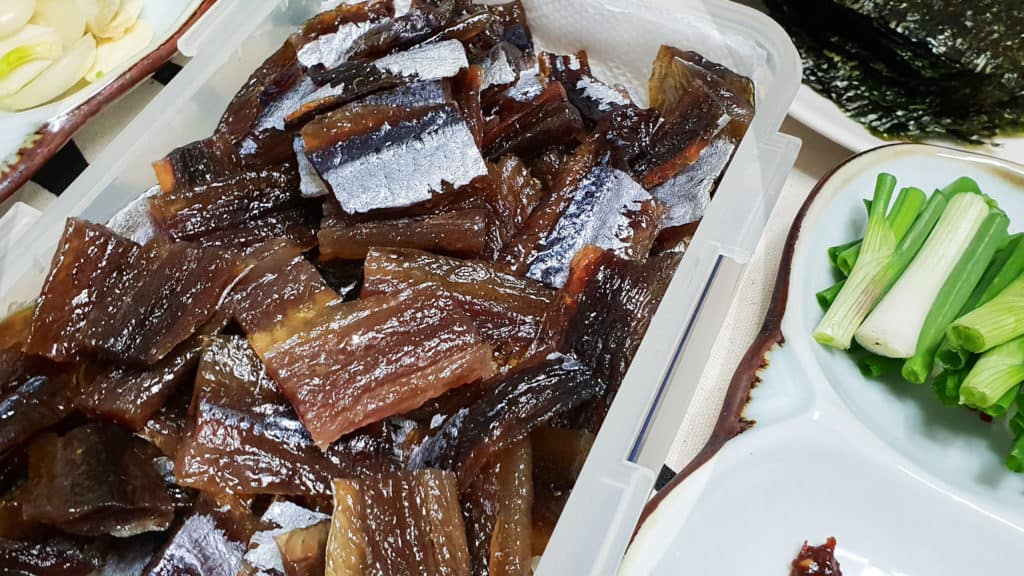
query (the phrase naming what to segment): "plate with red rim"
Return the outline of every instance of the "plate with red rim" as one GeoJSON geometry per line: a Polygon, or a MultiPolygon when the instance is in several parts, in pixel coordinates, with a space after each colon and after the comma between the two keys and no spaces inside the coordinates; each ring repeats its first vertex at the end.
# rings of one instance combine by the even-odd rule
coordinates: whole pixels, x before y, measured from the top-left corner
{"type": "Polygon", "coordinates": [[[87,121],[137,84],[150,76],[173,56],[177,50],[177,40],[186,31],[214,4],[216,0],[144,0],[140,18],[145,20],[153,30],[153,38],[148,47],[105,77],[48,104],[19,112],[0,111],[0,202],[4,201],[33,176],[87,121]]]}
{"type": "MultiPolygon", "coordinates": [[[[861,200],[870,197],[878,172],[894,173],[900,184],[934,191],[963,175],[971,177],[1011,215],[1024,213],[1024,165],[953,149],[923,144],[896,144],[856,155],[826,175],[816,186],[797,215],[787,241],[767,319],[735,373],[715,433],[698,458],[650,502],[619,574],[676,574],[680,565],[695,574],[785,574],[804,540],[821,543],[830,535],[838,538],[837,556],[846,575],[909,576],[999,573],[1006,570],[1006,553],[1024,540],[1024,477],[1008,471],[1002,462],[1012,443],[1011,432],[1000,423],[987,423],[969,411],[941,406],[930,387],[864,378],[849,355],[819,346],[810,335],[822,315],[814,294],[835,281],[825,250],[862,235],[865,222],[861,200]]],[[[1024,223],[1019,219],[1010,226],[1017,232],[1024,223]]]]}

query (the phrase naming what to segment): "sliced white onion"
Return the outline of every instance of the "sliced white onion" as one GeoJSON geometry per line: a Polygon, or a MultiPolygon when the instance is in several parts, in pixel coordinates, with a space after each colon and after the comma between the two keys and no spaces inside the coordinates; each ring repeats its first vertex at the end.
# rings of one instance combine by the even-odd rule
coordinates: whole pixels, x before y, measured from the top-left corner
{"type": "Polygon", "coordinates": [[[0,38],[7,36],[16,32],[28,23],[32,16],[35,9],[35,0],[2,0],[0,3],[0,38]]]}
{"type": "MultiPolygon", "coordinates": [[[[110,32],[110,26],[111,22],[116,15],[120,6],[120,0],[95,0],[91,2],[96,6],[87,22],[87,30],[97,38],[109,37],[110,32]]],[[[88,8],[92,9],[91,4],[88,8]]]]}
{"type": "Polygon", "coordinates": [[[0,79],[0,97],[4,97],[15,93],[36,77],[44,70],[52,64],[54,60],[34,60],[20,66],[9,74],[0,79]]]}
{"type": "Polygon", "coordinates": [[[0,107],[12,110],[22,110],[43,104],[59,96],[76,84],[92,66],[96,53],[96,40],[87,33],[79,39],[68,51],[17,92],[0,99],[0,107]]]}
{"type": "Polygon", "coordinates": [[[86,17],[82,8],[76,0],[36,0],[36,10],[30,22],[56,29],[60,35],[64,49],[68,49],[85,33],[86,17]]]}
{"type": "Polygon", "coordinates": [[[151,27],[143,20],[138,20],[122,37],[116,40],[106,39],[99,41],[97,45],[96,57],[91,67],[84,77],[87,82],[94,82],[130,59],[148,46],[152,40],[153,34],[151,27]]]}
{"type": "Polygon", "coordinates": [[[138,21],[142,8],[142,0],[120,0],[118,11],[110,21],[107,38],[117,39],[126,34],[128,30],[138,21]]]}

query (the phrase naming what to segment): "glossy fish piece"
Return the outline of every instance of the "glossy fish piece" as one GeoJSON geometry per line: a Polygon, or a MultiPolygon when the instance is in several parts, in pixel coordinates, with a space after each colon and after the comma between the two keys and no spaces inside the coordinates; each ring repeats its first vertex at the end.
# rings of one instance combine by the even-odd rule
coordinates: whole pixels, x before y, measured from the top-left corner
{"type": "Polygon", "coordinates": [[[437,470],[421,470],[409,472],[384,474],[364,481],[336,480],[334,484],[334,509],[327,545],[326,576],[364,575],[369,576],[471,576],[471,567],[464,526],[460,511],[455,479],[453,473],[437,470]]]}
{"type": "Polygon", "coordinates": [[[534,497],[533,458],[530,440],[524,440],[496,455],[493,463],[484,468],[461,498],[474,574],[489,576],[530,576],[532,572],[532,509],[534,497]]]}
{"type": "Polygon", "coordinates": [[[426,107],[413,110],[369,106],[350,109],[343,109],[321,117],[305,126],[302,133],[308,156],[346,213],[358,214],[380,209],[404,207],[429,200],[443,192],[447,186],[458,188],[487,173],[487,167],[464,120],[453,106],[426,107]]]}
{"type": "Polygon", "coordinates": [[[219,502],[207,497],[202,497],[147,567],[145,576],[237,576],[242,565],[242,558],[248,541],[255,529],[257,520],[250,512],[236,503],[219,502]]]}
{"type": "Polygon", "coordinates": [[[311,202],[299,202],[280,210],[249,221],[243,226],[214,232],[197,239],[194,243],[205,248],[221,248],[238,252],[245,252],[267,241],[277,238],[283,238],[305,250],[310,250],[316,246],[316,232],[321,216],[319,204],[311,202]]]}
{"type": "Polygon", "coordinates": [[[491,212],[491,221],[488,231],[488,249],[484,256],[493,261],[498,257],[500,250],[518,234],[533,211],[541,201],[545,192],[539,181],[535,180],[530,171],[517,156],[505,156],[489,166],[489,180],[482,193],[483,202],[491,212]]]}
{"type": "Polygon", "coordinates": [[[162,234],[149,211],[149,199],[162,192],[158,184],[144,192],[119,211],[107,221],[106,227],[114,233],[141,245],[146,243],[162,234]]]}
{"type": "Polygon", "coordinates": [[[463,45],[455,40],[425,45],[407,51],[386,56],[374,61],[352,61],[344,63],[331,70],[310,69],[314,81],[321,86],[300,100],[285,117],[285,125],[292,127],[300,126],[315,117],[351,103],[372,97],[376,94],[400,89],[405,84],[440,80],[453,77],[469,66],[463,45]]]}
{"type": "Polygon", "coordinates": [[[494,46],[480,59],[480,65],[483,70],[483,77],[481,83],[481,91],[489,90],[493,92],[505,90],[515,84],[520,76],[519,67],[522,60],[522,54],[516,47],[504,42],[494,46]]]}
{"type": "Polygon", "coordinates": [[[2,385],[3,395],[0,399],[0,454],[5,454],[22,444],[37,433],[47,429],[63,420],[72,410],[72,399],[76,388],[72,369],[27,356],[15,350],[8,350],[0,354],[0,377],[4,378],[2,385]]]}
{"type": "Polygon", "coordinates": [[[297,134],[293,142],[293,147],[296,157],[297,167],[300,183],[299,188],[301,196],[305,198],[315,198],[327,195],[329,191],[326,184],[319,175],[306,154],[305,146],[301,135],[297,134]]]}
{"type": "Polygon", "coordinates": [[[455,103],[466,122],[478,146],[482,144],[485,122],[482,111],[481,96],[484,80],[484,70],[481,66],[474,64],[465,69],[454,78],[452,91],[455,103]]]}
{"type": "Polygon", "coordinates": [[[574,143],[584,130],[583,121],[578,110],[569,102],[564,87],[556,82],[545,86],[538,96],[512,113],[504,114],[499,110],[498,115],[488,120],[484,130],[484,138],[481,146],[487,158],[494,158],[509,154],[515,154],[525,158],[548,146],[574,143]]]}
{"type": "Polygon", "coordinates": [[[577,109],[585,120],[592,126],[619,107],[631,104],[630,96],[624,89],[607,85],[596,78],[591,71],[588,58],[585,50],[572,55],[562,55],[544,52],[538,55],[541,73],[548,78],[550,82],[558,82],[564,87],[569,100],[577,109]]]}
{"type": "Polygon", "coordinates": [[[668,46],[662,46],[654,62],[649,85],[651,105],[658,110],[667,118],[672,119],[693,114],[700,109],[702,99],[707,98],[714,102],[729,118],[728,133],[737,142],[742,138],[754,115],[754,87],[752,81],[719,64],[706,59],[694,51],[684,51],[668,46]]]}
{"type": "Polygon", "coordinates": [[[209,341],[200,364],[188,433],[179,446],[174,473],[180,484],[214,493],[253,494],[330,494],[330,479],[389,466],[393,450],[388,443],[387,431],[359,431],[333,447],[322,451],[315,447],[308,433],[279,395],[276,386],[244,339],[237,337],[218,337],[209,341]]]}
{"type": "Polygon", "coordinates": [[[342,436],[363,426],[413,409],[448,390],[490,375],[494,370],[491,347],[484,343],[470,319],[446,293],[429,288],[363,299],[353,302],[306,308],[289,316],[271,329],[250,335],[250,341],[280,389],[295,409],[318,446],[325,448],[342,436]]]}
{"type": "Polygon", "coordinates": [[[203,185],[239,172],[243,170],[242,160],[232,143],[227,137],[215,135],[208,138],[193,142],[172,150],[166,157],[152,164],[162,192],[170,192],[180,188],[190,188],[203,185]]]}
{"type": "Polygon", "coordinates": [[[461,411],[448,418],[439,431],[423,443],[411,458],[410,468],[438,468],[456,470],[459,480],[460,490],[465,490],[479,474],[481,470],[503,450],[528,437],[531,432],[553,418],[600,396],[605,388],[582,363],[570,357],[552,353],[540,363],[526,366],[495,377],[487,387],[489,392],[466,410],[461,411]]]}
{"type": "Polygon", "coordinates": [[[649,251],[666,209],[627,173],[612,167],[591,163],[596,158],[591,147],[583,146],[566,168],[555,190],[533,212],[520,233],[504,250],[502,258],[512,272],[522,274],[556,288],[565,284],[573,257],[586,245],[593,244],[631,259],[644,259],[649,251]]]}
{"type": "Polygon", "coordinates": [[[501,273],[488,263],[454,259],[415,250],[401,249],[372,249],[366,259],[362,297],[395,294],[420,286],[435,286],[449,294],[470,317],[484,340],[493,346],[498,357],[506,361],[521,358],[537,335],[545,311],[555,297],[555,292],[538,282],[501,273]]]}
{"type": "Polygon", "coordinates": [[[0,538],[0,571],[13,574],[28,574],[36,576],[90,576],[102,566],[103,560],[95,551],[84,545],[65,537],[49,538],[44,541],[22,541],[0,538]]]}
{"type": "MultiPolygon", "coordinates": [[[[262,515],[257,529],[248,545],[248,549],[244,556],[245,568],[256,574],[288,574],[287,567],[288,559],[283,556],[284,547],[279,548],[279,538],[308,528],[323,526],[323,538],[319,546],[319,553],[321,569],[319,574],[323,574],[323,561],[330,516],[316,511],[307,509],[288,501],[278,500],[272,503],[262,515]]],[[[287,548],[292,552],[291,563],[298,564],[303,560],[295,555],[304,549],[302,535],[295,535],[293,544],[287,548]]]]}
{"type": "Polygon", "coordinates": [[[534,496],[532,511],[533,526],[532,531],[533,555],[542,555],[579,475],[593,445],[594,435],[588,431],[543,426],[534,431],[530,437],[533,453],[533,474],[534,496]]]}
{"type": "Polygon", "coordinates": [[[580,292],[564,297],[576,301],[575,308],[562,334],[561,350],[571,353],[590,368],[594,376],[607,385],[606,393],[586,411],[579,425],[593,431],[598,429],[627,371],[681,259],[682,254],[668,253],[653,257],[642,263],[621,258],[609,252],[588,249],[574,263],[570,285],[580,292]]]}
{"type": "Polygon", "coordinates": [[[130,259],[126,260],[108,280],[83,328],[82,339],[86,346],[106,358],[125,364],[139,366],[153,366],[211,318],[229,284],[235,279],[240,271],[237,258],[226,251],[200,248],[186,243],[169,244],[156,239],[142,248],[130,259]]]}
{"type": "Polygon", "coordinates": [[[153,417],[148,420],[137,434],[154,445],[166,456],[172,459],[176,457],[179,444],[186,431],[188,412],[191,401],[192,393],[191,387],[179,387],[167,402],[153,417]]]}
{"type": "Polygon", "coordinates": [[[85,376],[81,386],[81,392],[75,399],[75,407],[88,415],[112,421],[137,432],[161,409],[180,384],[190,378],[195,372],[202,349],[200,338],[192,338],[177,347],[151,368],[137,368],[114,365],[87,367],[83,371],[92,373],[85,376]]]}
{"type": "Polygon", "coordinates": [[[319,64],[331,69],[347,59],[347,53],[353,42],[367,32],[375,25],[394,15],[394,4],[392,0],[371,0],[359,3],[344,3],[332,9],[320,13],[309,20],[289,39],[297,48],[297,57],[300,64],[306,68],[319,64]]]}
{"type": "MultiPolygon", "coordinates": [[[[9,349],[20,351],[23,349],[30,336],[34,312],[34,305],[23,309],[12,314],[0,321],[0,353],[9,349]]],[[[0,372],[0,380],[2,380],[2,372],[0,372]]]]}
{"type": "Polygon", "coordinates": [[[325,282],[313,264],[304,258],[302,248],[284,239],[274,239],[258,247],[248,258],[253,264],[231,289],[222,307],[237,323],[245,334],[258,331],[278,322],[292,310],[316,298],[334,298],[335,294],[325,282]]]}
{"type": "Polygon", "coordinates": [[[330,522],[322,522],[311,526],[297,529],[275,536],[274,540],[279,549],[282,560],[285,576],[320,576],[324,574],[326,569],[326,547],[329,535],[330,522]]]}
{"type": "Polygon", "coordinates": [[[421,4],[401,15],[384,21],[376,25],[355,41],[346,54],[350,60],[376,59],[388,54],[404,50],[427,40],[436,35],[456,20],[457,16],[453,6],[440,7],[421,4]]]}
{"type": "Polygon", "coordinates": [[[514,1],[498,4],[492,4],[488,6],[490,13],[496,16],[502,26],[502,40],[514,46],[519,50],[528,54],[533,52],[534,46],[532,34],[528,22],[527,14],[521,0],[512,0],[514,1]]]}
{"type": "Polygon", "coordinates": [[[652,190],[651,194],[668,207],[668,211],[661,225],[662,229],[682,226],[700,221],[710,204],[712,196],[736,149],[736,143],[724,133],[720,133],[710,144],[701,151],[699,158],[666,183],[652,190]]]}
{"type": "Polygon", "coordinates": [[[94,536],[104,534],[122,537],[166,529],[174,518],[171,500],[161,477],[154,464],[155,449],[126,431],[111,425],[93,423],[75,429],[62,436],[51,434],[41,436],[30,446],[28,490],[23,503],[23,515],[26,520],[54,526],[71,533],[94,536]]]}
{"type": "Polygon", "coordinates": [[[544,149],[540,154],[530,159],[526,162],[530,175],[539,182],[543,191],[550,190],[564,169],[567,163],[573,156],[574,148],[566,146],[553,146],[544,149]]]}
{"type": "Polygon", "coordinates": [[[286,164],[242,173],[196,187],[183,189],[155,196],[150,199],[150,208],[155,221],[175,241],[192,240],[216,232],[245,225],[252,220],[280,209],[300,197],[298,173],[294,165],[286,164]]]}
{"type": "Polygon", "coordinates": [[[131,259],[140,248],[132,242],[116,235],[104,227],[71,217],[66,223],[63,235],[51,263],[50,271],[44,283],[32,322],[32,333],[25,348],[28,352],[62,362],[72,360],[82,347],[81,332],[108,280],[123,263],[131,259]]]}
{"type": "Polygon", "coordinates": [[[483,255],[487,249],[487,237],[489,230],[490,214],[487,209],[477,208],[417,217],[347,223],[336,222],[322,228],[318,234],[321,258],[328,260],[363,260],[373,247],[412,248],[471,258],[483,255]]]}
{"type": "Polygon", "coordinates": [[[271,95],[283,93],[303,76],[297,57],[296,45],[287,41],[267,58],[249,77],[227,106],[214,133],[235,145],[256,132],[256,128],[267,107],[277,99],[268,97],[264,94],[270,90],[271,95]]]}

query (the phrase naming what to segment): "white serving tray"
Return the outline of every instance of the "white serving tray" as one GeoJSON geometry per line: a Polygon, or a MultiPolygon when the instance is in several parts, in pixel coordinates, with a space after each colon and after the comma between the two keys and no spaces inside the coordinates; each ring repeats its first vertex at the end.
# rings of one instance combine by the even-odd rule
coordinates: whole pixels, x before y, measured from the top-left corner
{"type": "MultiPolygon", "coordinates": [[[[669,289],[614,403],[538,569],[538,576],[606,576],[615,572],[693,394],[715,335],[731,301],[738,278],[760,237],[799,149],[799,141],[777,132],[799,85],[800,65],[797,52],[782,29],[760,12],[722,0],[524,0],[538,46],[563,51],[588,50],[597,74],[623,85],[641,101],[646,101],[646,83],[657,48],[663,43],[694,50],[756,80],[757,113],[669,289]]],[[[221,1],[179,41],[180,51],[194,58],[19,241],[19,250],[0,256],[0,313],[31,301],[38,293],[66,218],[72,215],[103,223],[156,182],[149,164],[177,146],[210,135],[223,109],[247,77],[303,21],[318,10],[319,0],[249,0],[236,2],[221,1]]]]}
{"type": "Polygon", "coordinates": [[[764,328],[732,382],[735,392],[759,380],[743,415],[757,424],[726,444],[713,458],[669,490],[640,528],[623,568],[622,574],[675,574],[684,565],[688,573],[706,575],[784,574],[804,539],[821,544],[828,536],[837,536],[843,574],[855,576],[931,576],[1005,573],[1009,557],[1024,541],[1024,476],[1009,472],[1002,462],[1012,443],[1011,433],[1001,425],[982,422],[976,414],[940,405],[930,386],[864,379],[849,355],[817,345],[810,334],[822,315],[814,294],[835,282],[825,250],[861,235],[866,222],[861,199],[870,198],[878,172],[894,173],[900,185],[935,190],[962,176],[970,176],[1010,214],[1017,232],[1024,212],[1024,166],[946,148],[908,144],[882,147],[855,157],[822,180],[798,216],[783,256],[775,298],[764,328]],[[765,370],[754,371],[764,352],[765,370]]]}

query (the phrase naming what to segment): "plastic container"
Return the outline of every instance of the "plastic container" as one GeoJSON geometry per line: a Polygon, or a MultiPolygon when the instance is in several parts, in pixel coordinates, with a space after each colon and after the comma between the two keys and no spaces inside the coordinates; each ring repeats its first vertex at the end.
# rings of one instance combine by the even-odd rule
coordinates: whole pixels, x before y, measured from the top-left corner
{"type": "MultiPolygon", "coordinates": [[[[562,51],[588,50],[598,76],[624,85],[642,102],[652,61],[661,43],[694,50],[756,80],[757,114],[669,288],[619,392],[537,571],[538,576],[614,574],[695,390],[712,342],[736,289],[737,281],[758,241],[799,149],[799,141],[777,132],[800,83],[800,64],[797,52],[782,29],[763,14],[725,0],[524,0],[539,47],[562,51]]],[[[210,135],[226,105],[250,73],[281,44],[295,27],[319,9],[319,0],[223,0],[179,42],[180,51],[194,58],[17,242],[17,249],[0,255],[0,313],[32,300],[38,294],[66,218],[72,215],[103,223],[156,182],[150,165],[176,146],[210,135]]]]}

